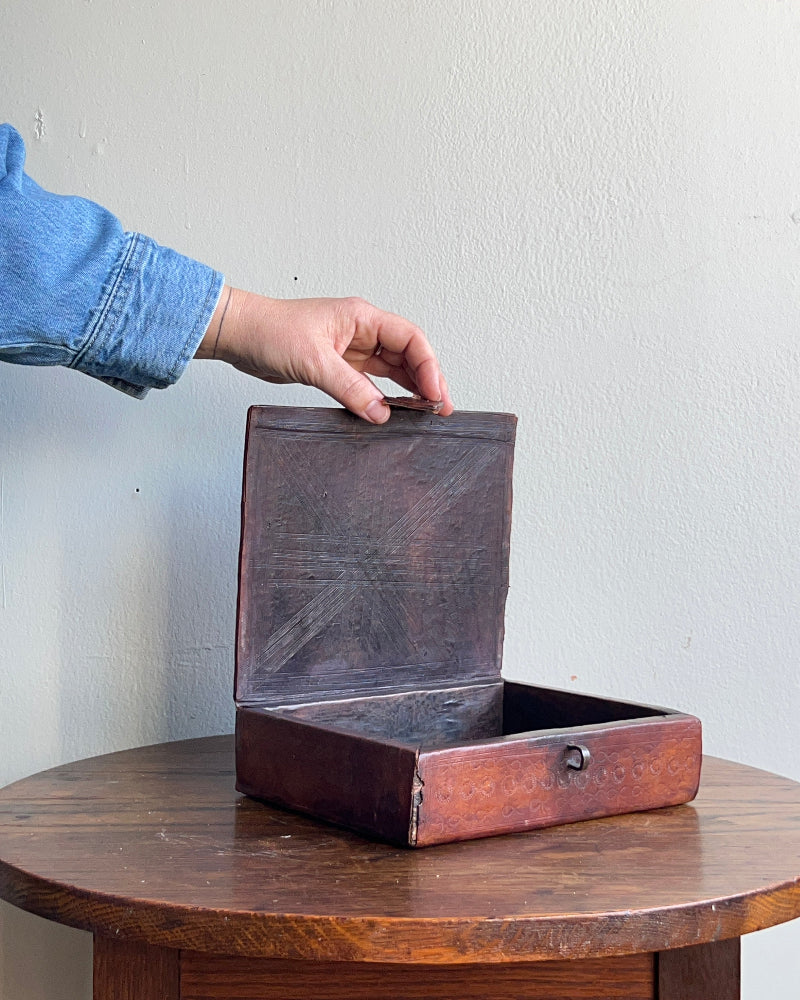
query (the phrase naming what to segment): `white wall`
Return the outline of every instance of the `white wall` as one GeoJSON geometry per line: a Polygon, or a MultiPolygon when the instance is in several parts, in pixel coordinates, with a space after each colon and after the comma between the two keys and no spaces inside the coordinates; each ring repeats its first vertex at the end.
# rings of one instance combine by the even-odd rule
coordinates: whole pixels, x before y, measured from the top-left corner
{"type": "MultiPolygon", "coordinates": [[[[165,0],[5,0],[0,38],[0,117],[17,124],[29,145],[29,172],[45,187],[92,197],[114,209],[127,225],[221,268],[232,282],[277,295],[357,293],[418,320],[434,339],[460,407],[515,411],[520,416],[506,662],[509,675],[682,707],[703,717],[708,751],[800,778],[795,750],[800,710],[800,443],[800,4],[762,0],[443,1],[293,0],[176,3],[165,0]]],[[[274,389],[213,365],[196,363],[176,387],[137,403],[70,371],[3,367],[0,373],[0,704],[0,784],[70,759],[153,741],[226,731],[232,726],[231,690],[240,460],[246,406],[255,402],[321,403],[312,389],[274,389]]],[[[0,990],[3,1000],[73,1000],[90,995],[90,937],[1,907],[0,990]]],[[[800,976],[800,926],[757,934],[745,944],[745,997],[790,1000],[800,976]]]]}

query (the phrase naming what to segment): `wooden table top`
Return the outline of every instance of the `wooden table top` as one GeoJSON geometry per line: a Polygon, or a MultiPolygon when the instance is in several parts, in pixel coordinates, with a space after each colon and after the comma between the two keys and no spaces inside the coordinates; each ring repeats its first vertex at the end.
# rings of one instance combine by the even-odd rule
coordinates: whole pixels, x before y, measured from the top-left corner
{"type": "Polygon", "coordinates": [[[414,851],[391,847],[242,797],[234,791],[232,737],[213,737],[124,751],[62,766],[20,781],[0,791],[0,897],[40,915],[105,935],[219,954],[319,960],[440,963],[491,962],[598,957],[671,948],[737,936],[800,916],[800,783],[712,757],[705,760],[700,795],[692,805],[414,851]]]}

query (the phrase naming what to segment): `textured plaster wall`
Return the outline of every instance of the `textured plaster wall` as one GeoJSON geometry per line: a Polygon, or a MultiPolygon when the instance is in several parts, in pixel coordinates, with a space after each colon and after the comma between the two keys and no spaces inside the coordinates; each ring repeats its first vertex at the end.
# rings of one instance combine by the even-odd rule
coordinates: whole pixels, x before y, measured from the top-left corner
{"type": "MultiPolygon", "coordinates": [[[[131,227],[220,267],[232,282],[280,296],[357,293],[418,320],[436,343],[460,407],[515,411],[520,417],[506,658],[508,675],[681,707],[703,717],[708,751],[800,778],[796,749],[800,708],[800,351],[800,5],[792,2],[487,0],[387,3],[363,0],[217,1],[5,0],[0,41],[0,114],[20,127],[29,145],[29,171],[45,186],[105,202],[131,227]]],[[[67,760],[148,742],[230,730],[240,456],[246,406],[256,402],[320,404],[314,390],[270,388],[213,365],[196,363],[176,387],[137,403],[70,371],[3,367],[0,373],[0,783],[67,760]]],[[[0,994],[4,1000],[73,1000],[90,996],[90,938],[1,906],[0,994]]],[[[745,943],[745,997],[796,997],[800,929],[794,926],[757,935],[745,943]]]]}

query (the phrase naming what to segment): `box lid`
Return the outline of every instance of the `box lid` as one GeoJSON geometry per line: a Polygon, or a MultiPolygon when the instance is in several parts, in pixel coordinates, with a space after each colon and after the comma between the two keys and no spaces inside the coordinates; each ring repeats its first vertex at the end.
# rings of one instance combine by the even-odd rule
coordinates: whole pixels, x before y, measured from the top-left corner
{"type": "Polygon", "coordinates": [[[410,411],[395,411],[387,425],[373,426],[339,409],[254,407],[249,411],[243,488],[235,692],[237,704],[290,705],[342,698],[494,681],[500,677],[509,549],[512,469],[516,416],[463,411],[446,418],[410,411]]]}

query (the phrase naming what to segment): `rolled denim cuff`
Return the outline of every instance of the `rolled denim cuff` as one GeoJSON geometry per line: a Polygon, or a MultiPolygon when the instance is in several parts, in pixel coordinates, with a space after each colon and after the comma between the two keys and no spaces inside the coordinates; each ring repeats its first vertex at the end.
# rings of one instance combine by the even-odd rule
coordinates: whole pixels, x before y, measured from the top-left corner
{"type": "Polygon", "coordinates": [[[119,264],[107,279],[98,305],[92,312],[85,342],[69,365],[139,399],[151,388],[163,388],[175,383],[193,356],[210,321],[223,287],[223,276],[211,268],[160,245],[142,234],[128,232],[125,236],[119,264]]]}

